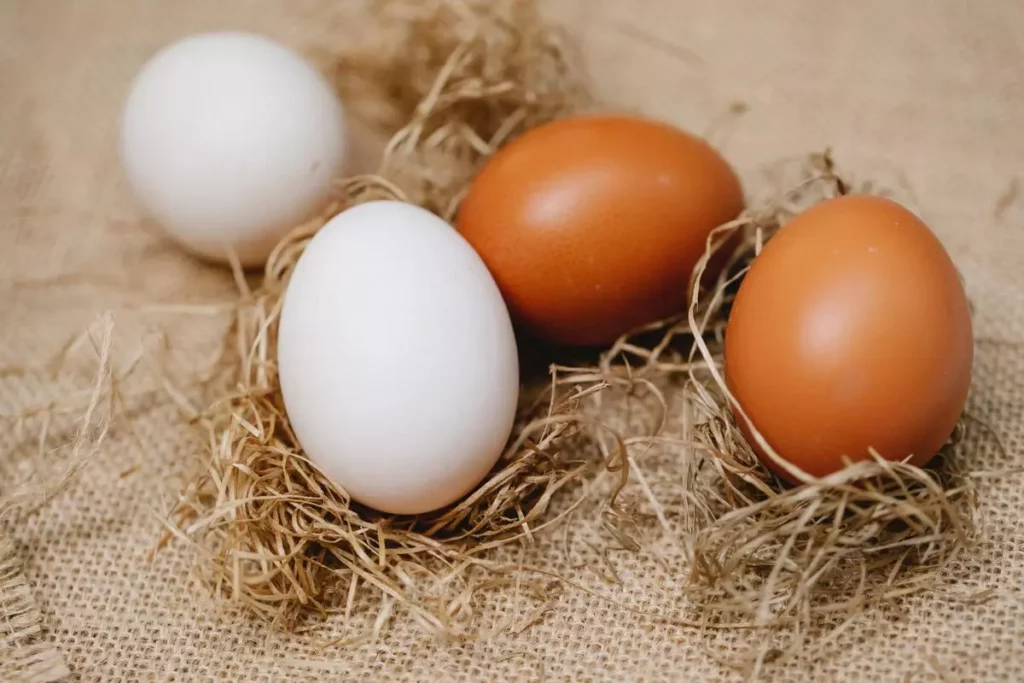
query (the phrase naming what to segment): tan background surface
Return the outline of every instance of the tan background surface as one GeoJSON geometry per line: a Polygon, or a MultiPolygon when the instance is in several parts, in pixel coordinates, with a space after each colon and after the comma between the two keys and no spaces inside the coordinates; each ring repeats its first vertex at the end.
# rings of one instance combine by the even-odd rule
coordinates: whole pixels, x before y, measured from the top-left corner
{"type": "MultiPolygon", "coordinates": [[[[1008,455],[975,438],[967,444],[979,469],[1024,465],[1024,200],[999,203],[1024,173],[1024,4],[1018,0],[820,2],[567,0],[550,6],[580,34],[603,96],[702,132],[736,101],[750,110],[714,138],[754,188],[761,164],[832,145],[841,163],[864,176],[883,163],[903,169],[922,211],[962,269],[976,307],[979,344],[972,412],[999,427],[1008,455]]],[[[145,308],[154,302],[211,301],[232,288],[226,274],[183,257],[140,218],[119,174],[115,148],[117,112],[132,74],[160,45],[189,32],[228,27],[258,30],[302,49],[340,45],[353,29],[350,2],[169,2],[0,0],[0,413],[8,415],[67,396],[89,382],[89,371],[69,366],[55,377],[41,365],[104,310],[115,309],[120,351],[159,346],[156,329],[170,325],[178,362],[199,365],[220,331],[221,321],[145,308]]],[[[213,605],[189,580],[190,553],[178,545],[146,561],[161,529],[156,516],[174,496],[176,475],[193,465],[197,446],[173,425],[175,410],[152,396],[135,401],[130,426],[121,426],[81,480],[54,504],[9,526],[51,637],[79,680],[400,680],[731,680],[737,677],[707,654],[707,647],[743,642],[743,634],[707,636],[618,609],[570,588],[541,623],[521,634],[465,646],[438,643],[411,631],[399,616],[382,639],[345,649],[321,644],[348,632],[336,621],[316,632],[290,637],[213,605]]],[[[795,659],[770,669],[770,677],[787,680],[1024,680],[1024,481],[1003,477],[981,482],[983,539],[977,548],[955,564],[943,589],[864,616],[819,659],[795,659]],[[974,605],[963,597],[992,588],[990,599],[974,605]]],[[[595,570],[571,569],[549,543],[529,552],[594,589],[644,611],[678,614],[683,567],[654,560],[654,550],[611,556],[623,585],[604,583],[595,570]]],[[[33,440],[38,420],[23,433],[0,431],[0,493],[39,463],[33,440]]],[[[652,487],[671,503],[673,457],[667,453],[644,464],[652,487]]],[[[596,524],[582,522],[571,538],[576,556],[597,560],[584,542],[607,543],[596,524]]],[[[487,614],[517,617],[529,611],[530,603],[510,595],[486,605],[487,614]]],[[[51,446],[74,424],[58,417],[51,446]]]]}

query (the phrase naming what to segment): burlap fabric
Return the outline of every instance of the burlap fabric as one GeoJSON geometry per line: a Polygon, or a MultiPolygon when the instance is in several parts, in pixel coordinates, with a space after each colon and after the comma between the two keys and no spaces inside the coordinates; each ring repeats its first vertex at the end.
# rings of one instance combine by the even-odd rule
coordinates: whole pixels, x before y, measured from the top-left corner
{"type": "MultiPolygon", "coordinates": [[[[977,364],[971,411],[999,431],[1006,451],[977,435],[966,445],[978,470],[1024,466],[1024,197],[1018,199],[1024,155],[1024,39],[1024,3],[1011,0],[984,2],[801,2],[643,0],[628,2],[553,2],[551,11],[574,26],[584,42],[598,87],[606,98],[703,132],[737,101],[748,105],[748,113],[717,128],[716,140],[753,187],[762,163],[831,146],[841,163],[864,176],[883,161],[902,170],[922,211],[961,267],[976,308],[977,364]]],[[[354,2],[165,2],[1,0],[0,19],[0,410],[6,417],[54,401],[72,400],[91,380],[89,339],[74,345],[62,368],[47,363],[102,310],[115,310],[115,358],[160,354],[182,374],[207,362],[224,327],[218,316],[192,315],[177,304],[220,300],[233,290],[227,274],[184,257],[139,216],[119,173],[115,143],[118,110],[132,73],[160,45],[191,31],[231,27],[261,31],[302,49],[340,45],[357,27],[354,2]]],[[[350,646],[324,645],[369,625],[378,609],[347,630],[337,617],[307,634],[285,635],[209,599],[188,577],[193,551],[178,542],[149,557],[162,532],[159,519],[200,451],[163,392],[149,392],[145,372],[130,380],[129,420],[120,422],[99,454],[68,491],[43,509],[4,522],[43,617],[43,631],[79,680],[440,680],[734,680],[739,676],[708,654],[751,638],[740,632],[702,633],[622,609],[584,591],[568,588],[530,628],[470,644],[441,643],[413,630],[398,609],[380,638],[350,646]]],[[[939,589],[863,615],[823,650],[774,664],[765,675],[776,680],[1024,680],[1024,498],[1020,476],[980,479],[982,541],[954,564],[939,589]]],[[[639,612],[678,613],[684,570],[672,545],[653,534],[642,553],[599,554],[611,542],[596,520],[581,514],[568,535],[523,551],[524,561],[552,568],[639,612]]],[[[74,412],[52,417],[46,449],[38,450],[39,416],[0,432],[0,493],[38,467],[58,472],[66,451],[52,451],[75,429],[74,412]]],[[[479,606],[489,623],[531,621],[538,603],[512,589],[479,606]]],[[[673,473],[680,455],[668,452],[644,461],[644,476],[672,514],[673,473]]]]}

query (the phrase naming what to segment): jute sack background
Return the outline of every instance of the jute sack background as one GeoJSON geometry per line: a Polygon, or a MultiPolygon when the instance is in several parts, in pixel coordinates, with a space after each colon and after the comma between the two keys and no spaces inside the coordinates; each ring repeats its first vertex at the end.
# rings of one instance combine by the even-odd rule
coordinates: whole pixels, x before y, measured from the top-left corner
{"type": "MultiPolygon", "coordinates": [[[[128,410],[68,490],[39,510],[6,516],[0,530],[10,535],[41,614],[43,631],[80,680],[285,680],[316,676],[360,680],[735,680],[741,675],[719,661],[754,637],[741,631],[702,632],[650,616],[682,614],[685,571],[670,540],[658,538],[656,523],[639,553],[601,551],[613,544],[595,516],[582,511],[568,533],[523,551],[523,562],[547,566],[593,592],[567,588],[539,600],[512,587],[479,607],[490,622],[514,628],[479,643],[442,643],[421,634],[395,611],[381,637],[349,645],[331,640],[355,638],[377,618],[381,605],[356,605],[358,615],[348,627],[336,616],[300,635],[282,634],[208,598],[191,580],[192,550],[175,541],[153,554],[164,531],[160,520],[200,451],[147,361],[156,357],[184,378],[206,367],[219,342],[225,322],[215,314],[196,314],[187,304],[223,300],[234,291],[229,274],[186,258],[140,217],[119,174],[115,124],[128,81],[158,46],[189,32],[219,28],[259,30],[311,54],[323,55],[358,33],[358,2],[51,2],[0,0],[0,416],[0,495],[62,471],[74,454],[65,444],[83,429],[79,416],[89,403],[98,357],[110,357],[128,410]],[[101,345],[108,323],[95,318],[112,309],[113,346],[101,345]]],[[[842,165],[863,177],[899,169],[916,203],[960,266],[976,306],[977,362],[971,413],[998,431],[1003,448],[976,429],[965,446],[975,470],[1024,467],[1024,195],[1020,177],[1024,143],[1019,114],[1024,106],[1024,4],[1016,2],[732,2],[653,0],[630,2],[550,2],[549,10],[577,31],[603,98],[663,118],[712,137],[755,189],[765,163],[831,146],[842,165]]],[[[955,562],[939,588],[860,615],[829,642],[771,665],[764,676],[779,680],[1024,680],[1024,481],[1017,475],[980,479],[982,534],[976,547],[955,562]]],[[[667,452],[643,461],[647,485],[669,502],[680,453],[667,452]]],[[[372,145],[361,135],[357,165],[373,166],[372,145]]],[[[104,403],[83,435],[101,430],[109,409],[104,403]]],[[[0,661],[0,679],[24,675],[0,661]]]]}

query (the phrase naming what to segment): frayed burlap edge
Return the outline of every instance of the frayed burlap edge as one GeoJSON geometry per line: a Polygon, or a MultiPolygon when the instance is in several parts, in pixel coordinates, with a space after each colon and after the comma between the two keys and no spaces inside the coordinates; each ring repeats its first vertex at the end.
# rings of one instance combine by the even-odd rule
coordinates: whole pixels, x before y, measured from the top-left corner
{"type": "Polygon", "coordinates": [[[63,657],[53,644],[45,639],[41,624],[41,615],[37,607],[30,587],[23,574],[15,544],[5,535],[0,534],[0,679],[9,683],[49,683],[62,680],[71,674],[63,657]]]}

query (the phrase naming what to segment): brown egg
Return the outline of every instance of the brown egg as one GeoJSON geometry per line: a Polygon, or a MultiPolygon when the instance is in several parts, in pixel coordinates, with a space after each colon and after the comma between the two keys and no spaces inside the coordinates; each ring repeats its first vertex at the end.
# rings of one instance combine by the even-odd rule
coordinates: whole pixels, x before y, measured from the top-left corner
{"type": "MultiPolygon", "coordinates": [[[[868,458],[871,447],[884,458],[924,465],[949,438],[964,407],[970,383],[973,354],[972,328],[967,299],[955,268],[940,242],[919,218],[895,202],[875,196],[847,196],[820,203],[792,219],[766,245],[740,286],[726,329],[725,369],[728,386],[758,431],[776,452],[811,475],[822,476],[843,468],[843,455],[854,461],[868,458]]],[[[763,453],[758,453],[769,467],[790,480],[763,453]]]]}
{"type": "Polygon", "coordinates": [[[586,116],[560,120],[534,129],[503,148],[481,170],[461,206],[456,225],[489,266],[518,325],[539,338],[566,345],[606,344],[638,325],[665,317],[685,309],[691,272],[703,252],[708,235],[715,227],[737,217],[744,207],[741,187],[736,175],[718,153],[705,142],[668,125],[640,118],[621,116],[586,116]]]}

